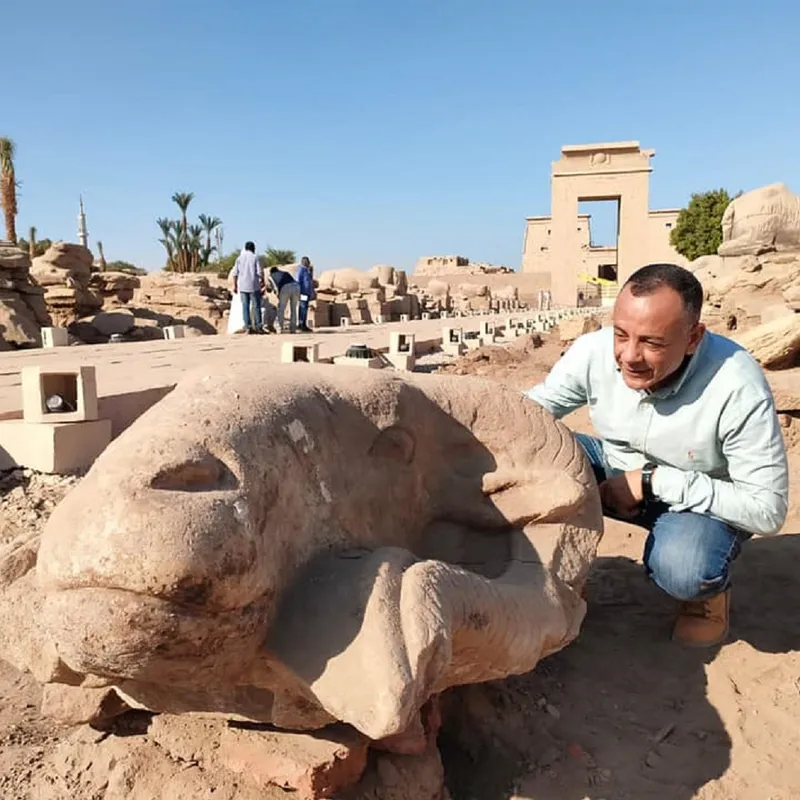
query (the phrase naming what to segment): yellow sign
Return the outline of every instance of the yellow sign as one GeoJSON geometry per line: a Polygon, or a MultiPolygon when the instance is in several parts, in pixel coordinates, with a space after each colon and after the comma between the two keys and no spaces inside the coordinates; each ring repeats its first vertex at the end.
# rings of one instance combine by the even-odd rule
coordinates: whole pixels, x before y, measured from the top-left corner
{"type": "Polygon", "coordinates": [[[592,283],[600,285],[615,285],[617,282],[597,277],[586,274],[579,274],[578,277],[582,282],[592,283]]]}

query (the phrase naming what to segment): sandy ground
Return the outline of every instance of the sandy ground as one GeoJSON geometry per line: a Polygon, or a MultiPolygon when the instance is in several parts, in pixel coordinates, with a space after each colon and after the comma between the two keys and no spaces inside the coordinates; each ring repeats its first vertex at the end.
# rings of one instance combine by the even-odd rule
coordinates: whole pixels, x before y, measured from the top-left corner
{"type": "MultiPolygon", "coordinates": [[[[640,561],[645,532],[610,520],[588,588],[589,612],[580,638],[564,651],[546,660],[532,673],[512,679],[456,690],[444,697],[446,723],[439,739],[452,800],[785,800],[800,797],[800,615],[796,572],[800,559],[800,509],[794,506],[783,536],[753,539],[744,549],[735,569],[731,636],[726,644],[709,652],[678,649],[669,640],[675,605],[645,580],[640,561]]],[[[0,799],[34,800],[47,782],[48,757],[68,733],[39,716],[40,689],[33,680],[0,662],[0,799]]],[[[0,478],[0,543],[18,529],[35,530],[43,525],[52,506],[74,482],[19,472],[0,478]]],[[[476,374],[522,389],[541,379],[562,349],[556,341],[535,349],[518,343],[518,356],[493,352],[491,359],[473,355],[447,370],[476,374]]],[[[590,430],[586,413],[577,413],[566,421],[577,430],[590,430]]],[[[102,800],[104,792],[69,795],[74,800],[102,800]]],[[[793,453],[793,484],[799,469],[793,453]]]]}

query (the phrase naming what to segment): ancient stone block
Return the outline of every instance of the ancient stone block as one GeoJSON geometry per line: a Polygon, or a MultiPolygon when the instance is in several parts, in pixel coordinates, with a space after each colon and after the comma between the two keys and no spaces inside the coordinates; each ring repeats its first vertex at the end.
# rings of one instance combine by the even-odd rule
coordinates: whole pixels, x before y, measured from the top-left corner
{"type": "Polygon", "coordinates": [[[44,473],[66,474],[88,468],[111,442],[111,420],[96,420],[82,422],[30,423],[23,420],[0,421],[0,469],[9,469],[17,466],[29,468],[44,473]]]}
{"type": "Polygon", "coordinates": [[[164,339],[173,340],[186,338],[186,327],[182,325],[177,325],[175,326],[165,326],[163,329],[163,333],[164,339]]]}
{"type": "Polygon", "coordinates": [[[65,347],[69,345],[69,335],[67,329],[62,327],[43,327],[41,330],[42,344],[43,348],[65,347]]]}
{"type": "Polygon", "coordinates": [[[414,354],[415,350],[415,333],[392,331],[390,334],[389,352],[400,354],[414,354]]]}
{"type": "Polygon", "coordinates": [[[35,366],[23,367],[21,372],[23,409],[23,419],[29,423],[60,423],[96,420],[98,416],[97,388],[95,368],[91,366],[83,366],[58,370],[35,366]]]}
{"type": "Polygon", "coordinates": [[[754,357],[763,367],[771,369],[786,369],[797,365],[800,355],[800,314],[792,314],[777,318],[734,337],[736,341],[751,352],[754,357]]]}
{"type": "Polygon", "coordinates": [[[293,341],[287,341],[282,343],[281,354],[281,363],[317,363],[319,360],[319,345],[316,343],[304,343],[293,341]]]}

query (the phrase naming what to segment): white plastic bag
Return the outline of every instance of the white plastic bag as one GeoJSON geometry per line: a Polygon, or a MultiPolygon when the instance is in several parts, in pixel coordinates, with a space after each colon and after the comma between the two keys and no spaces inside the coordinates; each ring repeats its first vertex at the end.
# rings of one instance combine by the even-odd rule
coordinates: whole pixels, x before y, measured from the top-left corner
{"type": "Polygon", "coordinates": [[[241,297],[238,293],[233,293],[228,319],[227,334],[233,334],[244,329],[244,318],[241,297]]]}

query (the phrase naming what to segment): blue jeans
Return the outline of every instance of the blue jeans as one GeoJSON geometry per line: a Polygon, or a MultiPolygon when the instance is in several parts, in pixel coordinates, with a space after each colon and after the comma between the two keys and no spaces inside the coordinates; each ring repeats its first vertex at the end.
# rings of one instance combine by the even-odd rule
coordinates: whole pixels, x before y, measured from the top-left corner
{"type": "Polygon", "coordinates": [[[262,326],[261,294],[257,292],[248,292],[240,291],[243,313],[244,327],[247,329],[253,329],[260,330],[262,326]],[[251,303],[253,307],[253,317],[255,325],[252,324],[251,317],[251,303]]]}
{"type": "Polygon", "coordinates": [[[299,324],[302,327],[307,327],[307,321],[310,301],[301,299],[299,302],[298,312],[299,324]]]}
{"type": "MultiPolygon", "coordinates": [[[[645,544],[643,559],[646,572],[662,590],[680,601],[707,599],[725,590],[730,586],[729,570],[732,563],[738,555],[742,544],[750,535],[706,514],[691,512],[670,512],[667,504],[656,501],[632,519],[623,519],[604,509],[605,516],[640,526],[650,531],[645,544]]],[[[588,457],[598,483],[622,472],[607,466],[602,441],[584,434],[575,434],[588,457]]]]}

